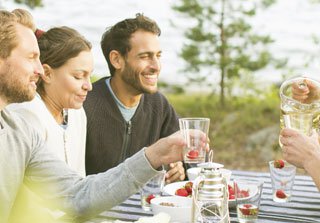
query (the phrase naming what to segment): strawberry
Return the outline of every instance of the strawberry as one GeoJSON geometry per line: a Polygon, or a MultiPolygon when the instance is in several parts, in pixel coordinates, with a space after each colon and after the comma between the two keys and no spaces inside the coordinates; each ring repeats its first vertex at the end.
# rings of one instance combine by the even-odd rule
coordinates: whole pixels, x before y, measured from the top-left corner
{"type": "Polygon", "coordinates": [[[184,187],[190,196],[192,194],[192,190],[193,184],[192,182],[187,182],[184,187]]]}
{"type": "Polygon", "coordinates": [[[238,198],[242,198],[249,197],[250,193],[249,195],[249,189],[245,190],[240,190],[240,189],[236,183],[234,183],[234,188],[228,186],[229,192],[230,194],[230,189],[233,193],[234,194],[236,193],[238,198]]]}
{"type": "Polygon", "coordinates": [[[150,204],[151,200],[156,197],[154,196],[156,195],[150,194],[146,199],[146,201],[149,205],[150,204]]]}
{"type": "Polygon", "coordinates": [[[199,152],[196,150],[190,150],[187,155],[187,158],[191,159],[195,159],[199,156],[199,152]]]}
{"type": "Polygon", "coordinates": [[[181,189],[177,189],[175,193],[175,195],[186,197],[189,195],[188,191],[184,188],[179,188],[181,189]]]}
{"type": "Polygon", "coordinates": [[[277,168],[282,169],[285,165],[284,161],[280,159],[281,160],[275,160],[274,163],[274,167],[277,168]]]}
{"type": "Polygon", "coordinates": [[[253,205],[249,204],[245,204],[240,208],[239,209],[243,215],[256,215],[258,213],[258,209],[253,207],[253,205]]]}
{"type": "Polygon", "coordinates": [[[242,198],[249,197],[249,190],[242,190],[237,193],[237,194],[239,198],[242,198]]]}
{"type": "Polygon", "coordinates": [[[228,185],[229,199],[235,199],[235,193],[233,187],[230,185],[228,185]]]}
{"type": "Polygon", "coordinates": [[[281,199],[285,199],[287,196],[283,190],[277,190],[276,193],[276,197],[280,198],[281,199]]]}
{"type": "Polygon", "coordinates": [[[244,215],[250,215],[250,209],[246,208],[240,208],[241,213],[244,215]]]}

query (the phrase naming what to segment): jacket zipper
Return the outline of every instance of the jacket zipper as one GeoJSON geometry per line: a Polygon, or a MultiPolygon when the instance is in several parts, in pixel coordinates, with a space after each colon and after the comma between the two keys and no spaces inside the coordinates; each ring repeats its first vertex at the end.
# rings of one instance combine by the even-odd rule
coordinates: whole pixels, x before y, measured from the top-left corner
{"type": "Polygon", "coordinates": [[[127,121],[129,122],[126,122],[126,130],[125,132],[123,145],[122,149],[122,153],[120,162],[123,162],[127,157],[128,148],[131,132],[131,130],[132,126],[131,121],[127,121]]]}

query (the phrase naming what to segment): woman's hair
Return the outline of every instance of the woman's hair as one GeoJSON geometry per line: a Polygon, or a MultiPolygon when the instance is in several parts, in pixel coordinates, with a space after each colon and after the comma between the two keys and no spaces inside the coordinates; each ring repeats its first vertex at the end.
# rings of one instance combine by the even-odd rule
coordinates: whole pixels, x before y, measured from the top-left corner
{"type": "Polygon", "coordinates": [[[92,49],[91,43],[87,40],[75,30],[71,28],[63,26],[64,27],[56,27],[44,32],[40,35],[38,39],[38,43],[40,51],[40,60],[42,64],[47,64],[53,68],[58,68],[65,64],[68,60],[75,57],[79,55],[80,52],[84,51],[88,51],[92,49]]]}
{"type": "Polygon", "coordinates": [[[1,58],[5,58],[9,57],[12,51],[18,44],[16,25],[19,24],[31,29],[33,31],[35,30],[35,26],[32,15],[27,11],[22,9],[16,9],[11,12],[4,10],[0,10],[0,56],[1,58]]]}
{"type": "MultiPolygon", "coordinates": [[[[90,51],[92,47],[91,43],[87,40],[75,30],[68,27],[64,26],[62,27],[58,27],[52,28],[45,32],[40,32],[40,34],[37,34],[39,48],[40,50],[40,60],[42,64],[46,64],[53,68],[58,68],[64,65],[68,60],[77,56],[83,51],[90,51]]],[[[38,84],[38,91],[42,92],[43,88],[43,84],[40,78],[38,84]]],[[[36,31],[39,32],[39,30],[36,31]]]]}

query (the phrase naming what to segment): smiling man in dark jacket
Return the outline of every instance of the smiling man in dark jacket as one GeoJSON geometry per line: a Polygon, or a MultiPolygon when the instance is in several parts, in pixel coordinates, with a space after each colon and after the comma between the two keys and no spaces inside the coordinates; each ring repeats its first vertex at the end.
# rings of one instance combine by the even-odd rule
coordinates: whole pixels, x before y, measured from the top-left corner
{"type": "MultiPolygon", "coordinates": [[[[147,17],[137,13],[136,18],[123,20],[110,28],[104,33],[101,42],[101,47],[108,64],[111,75],[109,78],[103,78],[93,84],[93,90],[89,93],[84,105],[88,120],[86,152],[86,168],[87,174],[102,172],[117,165],[125,159],[135,153],[142,146],[150,145],[159,139],[168,136],[179,129],[178,122],[178,117],[176,113],[165,97],[159,92],[157,86],[158,78],[161,68],[160,58],[161,56],[161,49],[159,41],[160,30],[157,24],[147,17]]],[[[184,179],[185,175],[182,162],[170,163],[170,169],[167,173],[167,182],[171,182],[184,179]]]]}

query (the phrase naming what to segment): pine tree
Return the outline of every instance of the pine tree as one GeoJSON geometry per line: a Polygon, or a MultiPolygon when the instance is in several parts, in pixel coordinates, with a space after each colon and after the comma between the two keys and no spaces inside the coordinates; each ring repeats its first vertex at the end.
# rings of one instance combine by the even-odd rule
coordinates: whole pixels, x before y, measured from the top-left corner
{"type": "Polygon", "coordinates": [[[189,22],[194,25],[184,33],[187,40],[184,44],[180,55],[186,62],[186,66],[184,70],[188,75],[189,81],[202,83],[211,75],[220,75],[220,102],[224,106],[226,82],[231,82],[233,78],[259,70],[271,64],[280,67],[286,65],[286,60],[278,60],[274,58],[268,50],[268,45],[274,42],[269,35],[264,35],[253,32],[252,26],[248,20],[254,17],[258,9],[263,9],[273,4],[275,0],[253,0],[249,1],[239,0],[181,0],[172,8],[192,21],[189,22]],[[210,69],[208,76],[201,71],[210,69]]]}

